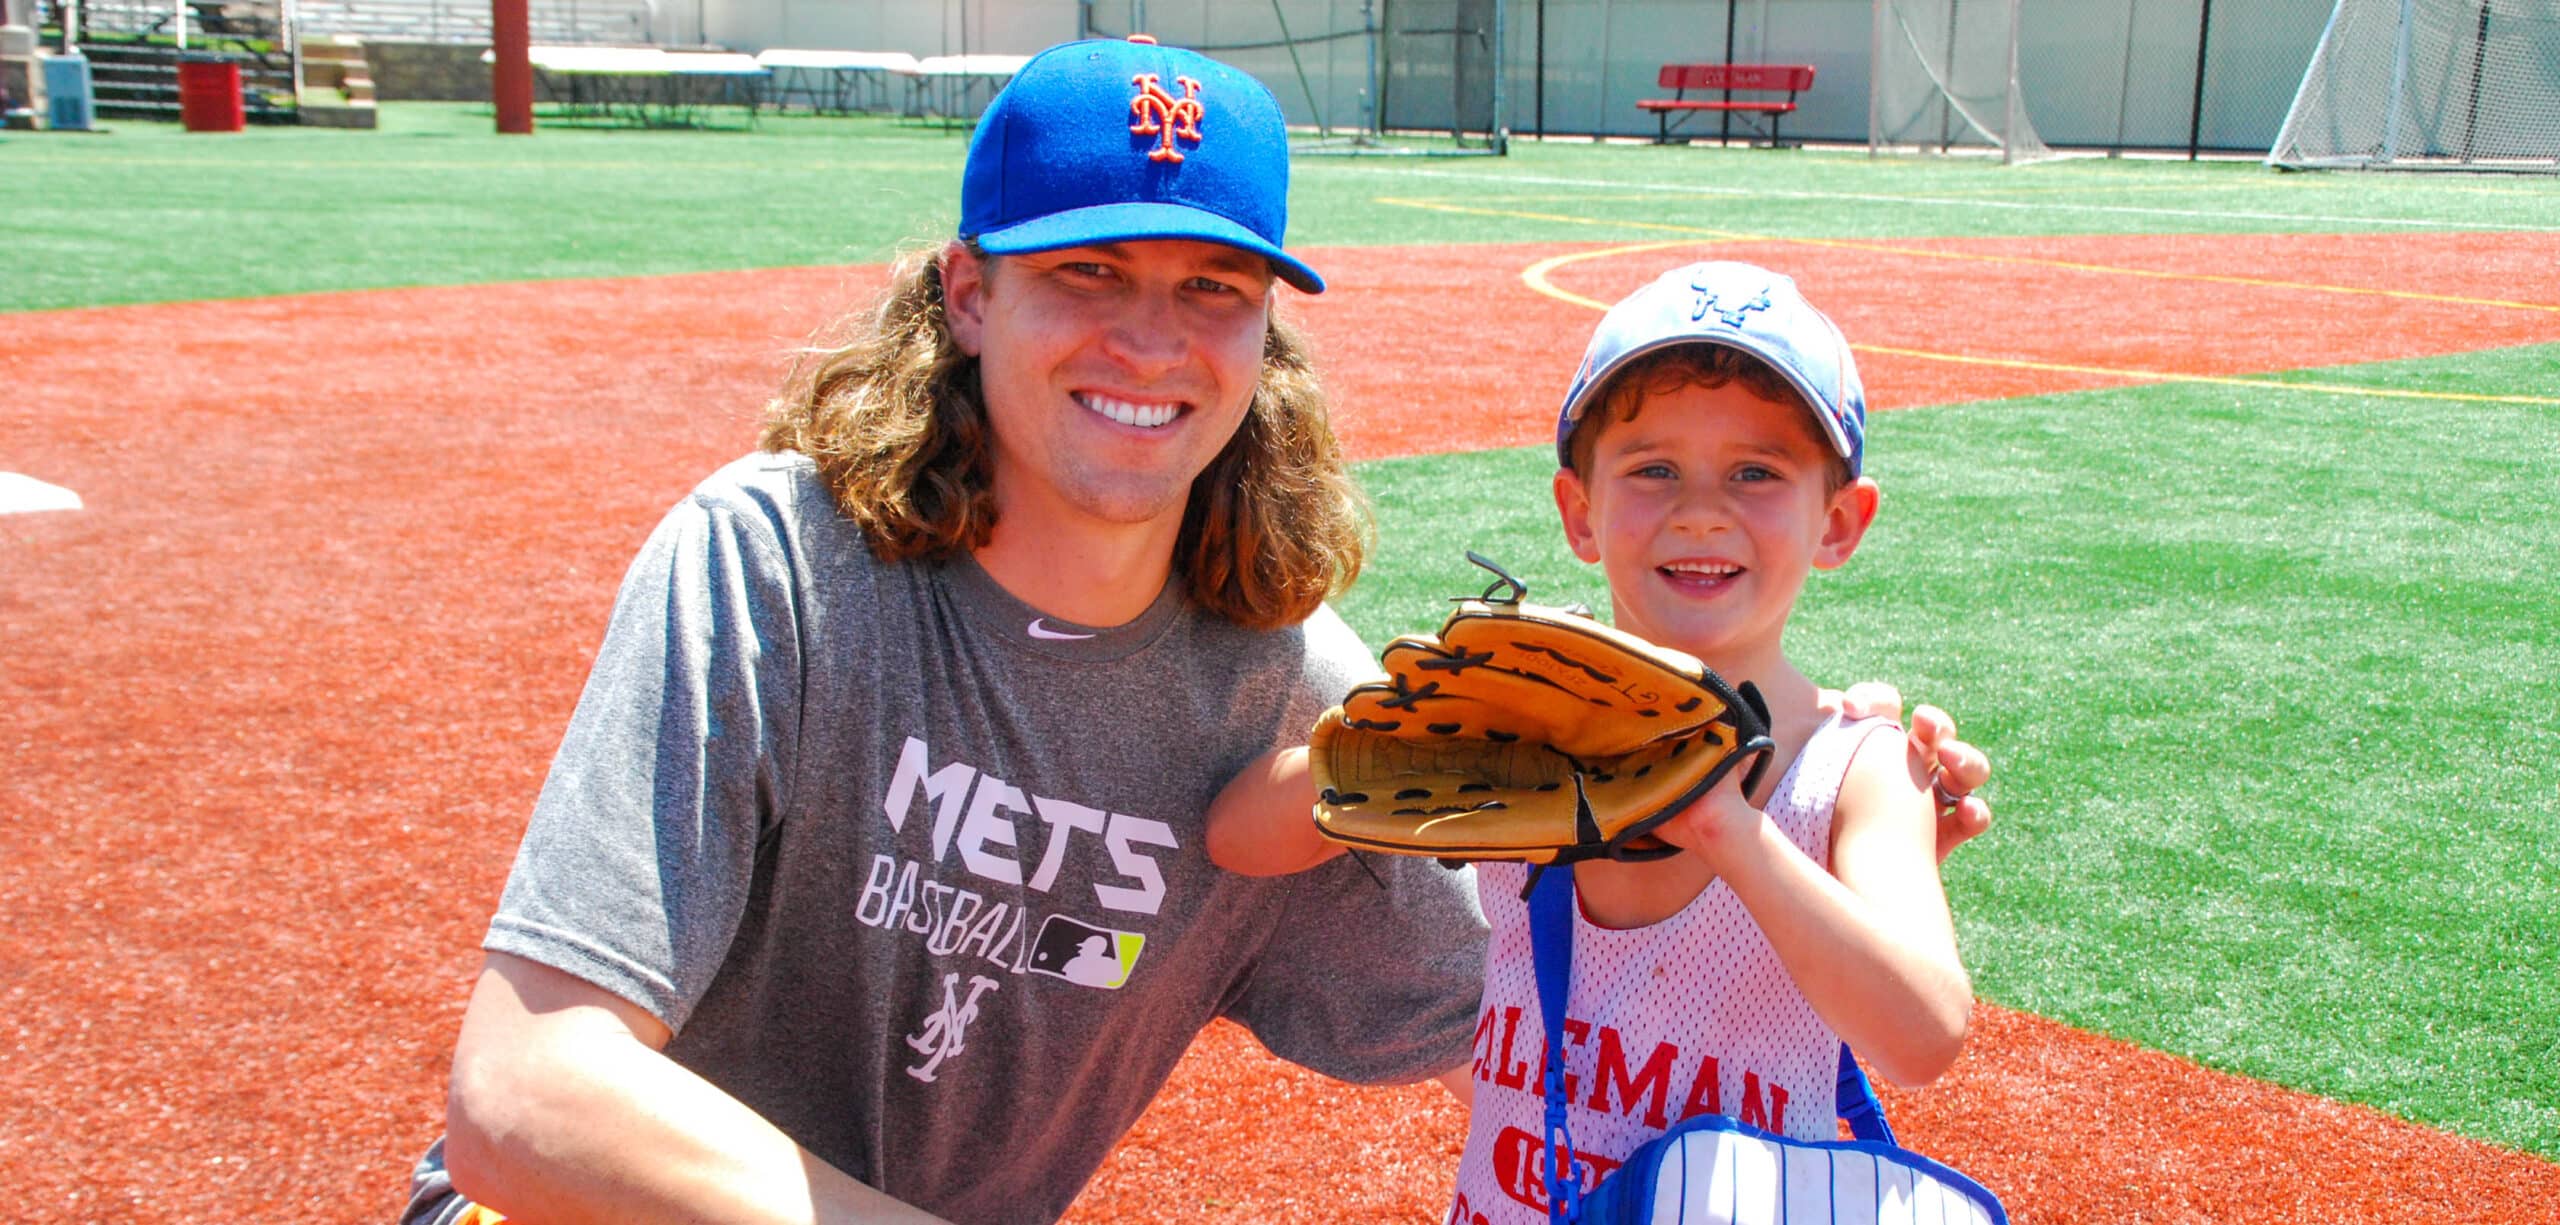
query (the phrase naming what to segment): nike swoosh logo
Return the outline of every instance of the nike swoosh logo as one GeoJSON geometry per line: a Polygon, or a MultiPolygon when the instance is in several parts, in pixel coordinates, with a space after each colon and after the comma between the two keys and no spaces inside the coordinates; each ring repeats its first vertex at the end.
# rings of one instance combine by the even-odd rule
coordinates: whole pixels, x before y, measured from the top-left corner
{"type": "Polygon", "coordinates": [[[1035,617],[1029,624],[1027,630],[1029,636],[1035,639],[1066,641],[1091,639],[1096,636],[1092,634],[1063,632],[1050,629],[1044,625],[1044,618],[1035,617]]]}

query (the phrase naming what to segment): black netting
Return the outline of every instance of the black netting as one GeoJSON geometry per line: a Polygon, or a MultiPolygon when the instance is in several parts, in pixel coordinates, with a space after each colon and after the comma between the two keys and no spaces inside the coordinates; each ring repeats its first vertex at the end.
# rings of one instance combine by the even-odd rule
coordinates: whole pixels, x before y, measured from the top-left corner
{"type": "Polygon", "coordinates": [[[1496,59],[1495,0],[1384,0],[1381,4],[1379,86],[1381,126],[1388,130],[1435,131],[1460,136],[1489,136],[1495,131],[1494,74],[1496,59]]]}

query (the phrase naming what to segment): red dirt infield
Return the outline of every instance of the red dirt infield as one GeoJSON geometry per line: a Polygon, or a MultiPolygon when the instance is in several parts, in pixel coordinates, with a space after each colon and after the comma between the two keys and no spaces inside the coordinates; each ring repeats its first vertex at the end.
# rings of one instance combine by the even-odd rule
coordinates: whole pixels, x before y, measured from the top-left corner
{"type": "MultiPolygon", "coordinates": [[[[13,835],[0,845],[0,1183],[18,1220],[388,1220],[412,1160],[438,1130],[444,1069],[482,928],[626,562],[668,503],[744,449],[789,348],[880,281],[880,270],[828,268],[338,294],[0,315],[0,465],[79,491],[84,512],[0,516],[0,808],[13,835]]],[[[1968,357],[2191,374],[2235,374],[2560,340],[2560,309],[2376,296],[2423,267],[2428,293],[2495,301],[2546,283],[2560,246],[2545,236],[2064,239],[1844,245],[1708,244],[1589,259],[1555,271],[1562,289],[1607,300],[1655,269],[1713,253],[1786,267],[1863,345],[1968,357]],[[1985,256],[2321,284],[2323,290],[2162,279],[1985,256]]],[[[2028,1221],[2512,1220],[2560,1202],[2560,1167],[1988,1008],[1963,1064],[1940,1089],[1888,1098],[1907,1140],[1983,1178],[2028,1221]]],[[[1462,1120],[1439,1089],[1351,1090],[1282,1067],[1226,1025],[1210,1030],[1073,1219],[1426,1220],[1443,1211],[1462,1120]]],[[[1360,458],[1540,442],[1594,313],[1525,288],[1517,273],[1535,261],[1599,247],[1512,246],[1309,251],[1336,292],[1292,302],[1336,387],[1346,448],[1360,458]]],[[[1889,408],[2121,383],[2120,377],[1870,352],[1861,358],[1878,405],[1889,408]]]]}

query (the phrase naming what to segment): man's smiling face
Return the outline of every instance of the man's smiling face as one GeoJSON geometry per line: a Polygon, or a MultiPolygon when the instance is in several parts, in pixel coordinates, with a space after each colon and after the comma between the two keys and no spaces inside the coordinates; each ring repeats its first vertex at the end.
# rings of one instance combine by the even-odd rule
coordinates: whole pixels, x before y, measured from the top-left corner
{"type": "Polygon", "coordinates": [[[1238,248],[1191,240],[1142,240],[998,257],[977,255],[954,243],[945,260],[945,297],[950,328],[962,350],[976,356],[991,430],[1000,521],[1147,523],[1170,518],[1178,525],[1192,482],[1225,446],[1244,418],[1260,376],[1273,280],[1267,260],[1238,248]]]}

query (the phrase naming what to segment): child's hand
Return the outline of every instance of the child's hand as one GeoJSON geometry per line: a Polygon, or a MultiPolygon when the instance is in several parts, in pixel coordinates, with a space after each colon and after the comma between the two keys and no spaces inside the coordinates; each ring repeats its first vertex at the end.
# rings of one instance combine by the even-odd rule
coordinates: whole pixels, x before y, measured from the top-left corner
{"type": "Polygon", "coordinates": [[[1936,857],[1941,864],[1956,847],[1988,830],[1993,818],[1987,801],[1974,793],[1989,779],[1992,765],[1984,752],[1957,738],[1954,720],[1941,709],[1924,704],[1914,709],[1909,742],[1910,760],[1922,772],[1934,771],[1934,798],[1937,816],[1936,857]]]}
{"type": "MultiPolygon", "coordinates": [[[[1936,856],[1941,863],[1958,847],[1987,830],[1993,821],[1988,801],[1974,794],[1989,780],[1991,763],[1982,751],[1957,738],[1955,721],[1940,708],[1923,704],[1914,709],[1909,743],[1914,766],[1925,776],[1934,776],[1937,805],[1936,856]]],[[[1857,684],[1845,692],[1823,689],[1818,702],[1824,711],[1840,710],[1847,719],[1882,718],[1901,721],[1902,695],[1890,684],[1870,681],[1857,684]]]]}
{"type": "Polygon", "coordinates": [[[1748,771],[1732,770],[1703,797],[1653,831],[1663,841],[1699,857],[1709,867],[1722,875],[1724,859],[1756,836],[1765,819],[1761,810],[1753,806],[1743,794],[1741,778],[1748,771]]]}

